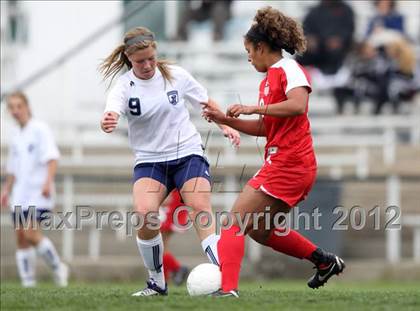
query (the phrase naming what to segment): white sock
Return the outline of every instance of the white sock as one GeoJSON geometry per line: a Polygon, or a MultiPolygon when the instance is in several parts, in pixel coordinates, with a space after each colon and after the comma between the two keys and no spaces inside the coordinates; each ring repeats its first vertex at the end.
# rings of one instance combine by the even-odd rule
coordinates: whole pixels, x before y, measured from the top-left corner
{"type": "Polygon", "coordinates": [[[137,237],[137,245],[140,253],[143,259],[145,267],[148,269],[149,275],[156,283],[161,289],[165,288],[165,282],[163,270],[163,243],[161,234],[160,232],[157,236],[149,240],[143,240],[137,237]]]}
{"type": "Polygon", "coordinates": [[[217,248],[217,244],[220,238],[220,235],[212,234],[211,234],[202,241],[201,244],[203,250],[207,256],[211,263],[218,265],[219,265],[219,260],[217,248]]]}
{"type": "Polygon", "coordinates": [[[37,252],[44,260],[49,267],[55,271],[59,268],[61,261],[55,248],[53,244],[49,238],[45,237],[42,238],[42,239],[36,247],[37,252]]]}
{"type": "Polygon", "coordinates": [[[36,256],[35,249],[32,247],[22,249],[17,249],[16,254],[16,262],[18,270],[19,275],[21,280],[22,286],[26,287],[30,287],[35,286],[36,281],[35,278],[35,272],[36,256]]]}

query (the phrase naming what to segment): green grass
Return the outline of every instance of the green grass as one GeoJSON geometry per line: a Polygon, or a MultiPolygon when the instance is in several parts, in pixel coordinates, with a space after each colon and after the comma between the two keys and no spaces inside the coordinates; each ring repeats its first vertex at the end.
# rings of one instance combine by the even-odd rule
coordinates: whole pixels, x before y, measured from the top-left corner
{"type": "Polygon", "coordinates": [[[130,294],[140,288],[139,284],[112,283],[72,284],[67,288],[63,289],[57,288],[50,284],[40,284],[36,289],[23,289],[16,283],[10,283],[2,282],[1,287],[1,310],[146,310],[258,310],[262,311],[275,310],[340,310],[420,310],[420,282],[401,283],[389,282],[332,283],[319,290],[312,290],[306,287],[305,281],[257,281],[241,283],[240,299],[203,297],[188,297],[185,287],[170,287],[170,295],[166,297],[131,297],[130,294]]]}

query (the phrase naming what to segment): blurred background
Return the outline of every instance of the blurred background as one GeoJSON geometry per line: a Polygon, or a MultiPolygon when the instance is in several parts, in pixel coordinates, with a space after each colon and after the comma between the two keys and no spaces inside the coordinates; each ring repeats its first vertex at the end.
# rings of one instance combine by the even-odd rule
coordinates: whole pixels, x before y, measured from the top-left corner
{"type": "MultiPolygon", "coordinates": [[[[342,279],[354,280],[387,278],[420,280],[420,4],[416,1],[383,1],[54,1],[1,1],[1,95],[19,88],[28,95],[34,116],[47,122],[52,128],[62,155],[57,176],[57,211],[69,212],[82,205],[97,211],[130,211],[133,157],[128,147],[126,125],[122,121],[116,134],[106,135],[100,131],[99,123],[104,107],[108,84],[103,81],[97,69],[100,62],[121,42],[124,32],[135,26],[147,26],[157,35],[159,56],[177,62],[191,73],[224,108],[233,103],[255,104],[258,96],[258,83],[262,78],[247,61],[242,39],[259,7],[270,5],[302,22],[308,41],[308,51],[297,59],[311,73],[313,85],[309,111],[319,167],[318,180],[308,199],[299,206],[299,210],[309,214],[317,207],[321,213],[320,222],[322,230],[298,226],[299,231],[327,249],[338,253],[348,262],[349,268],[342,279]],[[333,230],[334,224],[339,226],[342,230],[333,230]]],[[[125,230],[113,230],[105,223],[102,230],[96,230],[93,222],[78,230],[46,231],[70,267],[72,280],[138,280],[144,273],[133,235],[128,237],[125,230]]],[[[191,110],[191,117],[205,140],[214,180],[212,200],[215,211],[229,210],[241,188],[261,165],[265,139],[243,136],[240,150],[234,151],[213,125],[203,121],[199,111],[191,110]]],[[[271,278],[297,278],[310,276],[311,266],[262,248],[248,240],[243,273],[244,277],[271,278]]],[[[15,237],[8,209],[1,209],[1,279],[18,279],[15,264],[15,237]]],[[[190,267],[206,261],[195,233],[193,229],[173,237],[170,247],[182,263],[190,267]]],[[[1,110],[1,164],[3,180],[9,134],[14,123],[2,101],[1,110]]],[[[40,264],[38,274],[45,277],[48,269],[40,264]]],[[[295,217],[297,226],[304,219],[295,217]]]]}

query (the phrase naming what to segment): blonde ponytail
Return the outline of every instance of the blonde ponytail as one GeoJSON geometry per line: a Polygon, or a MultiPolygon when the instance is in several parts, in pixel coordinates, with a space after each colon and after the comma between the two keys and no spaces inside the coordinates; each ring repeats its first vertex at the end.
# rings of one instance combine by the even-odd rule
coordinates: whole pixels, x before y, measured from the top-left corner
{"type": "MultiPolygon", "coordinates": [[[[126,65],[129,70],[132,66],[127,56],[132,54],[140,50],[145,49],[151,46],[155,49],[157,48],[157,44],[154,38],[154,34],[148,29],[144,27],[137,27],[128,31],[124,36],[124,43],[115,48],[111,54],[100,64],[99,69],[105,79],[111,78],[110,84],[114,78],[126,65]],[[145,39],[141,38],[138,42],[136,38],[143,35],[145,39]],[[134,38],[134,44],[132,42],[134,38]]],[[[169,66],[171,63],[170,61],[157,59],[157,65],[158,69],[161,73],[164,79],[166,89],[166,81],[172,82],[173,78],[169,66]]]]}

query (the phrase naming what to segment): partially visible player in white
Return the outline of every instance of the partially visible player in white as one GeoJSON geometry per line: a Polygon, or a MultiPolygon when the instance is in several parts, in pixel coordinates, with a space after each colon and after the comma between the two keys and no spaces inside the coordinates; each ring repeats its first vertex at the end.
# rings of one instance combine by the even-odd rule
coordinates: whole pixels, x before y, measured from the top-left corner
{"type": "MultiPolygon", "coordinates": [[[[186,103],[189,102],[198,109],[209,102],[207,91],[184,69],[157,58],[157,44],[153,34],[148,28],[138,27],[126,32],[123,41],[104,61],[101,68],[105,78],[113,77],[127,66],[128,71],[119,77],[109,93],[105,110],[100,127],[109,134],[116,128],[120,116],[127,117],[130,147],[134,150],[135,160],[133,184],[134,207],[136,212],[145,217],[145,225],[138,230],[137,244],[145,265],[149,272],[149,278],[146,288],[133,295],[138,296],[167,295],[168,292],[164,277],[162,236],[158,228],[151,228],[146,225],[151,223],[145,216],[151,212],[157,213],[166,196],[175,188],[179,189],[183,202],[193,210],[190,214],[192,221],[201,211],[212,215],[210,200],[211,187],[209,165],[204,156],[201,137],[195,126],[191,123],[186,103]]],[[[215,226],[213,220],[211,225],[206,228],[201,228],[195,223],[197,233],[204,251],[213,263],[218,264],[217,243],[219,237],[215,235],[215,226]]],[[[220,126],[225,136],[230,138],[234,145],[239,145],[239,133],[227,126],[220,126]]]]}
{"type": "Polygon", "coordinates": [[[10,204],[17,240],[16,261],[22,287],[32,287],[36,285],[35,270],[36,254],[42,257],[46,263],[53,271],[55,284],[64,288],[68,283],[68,267],[60,259],[54,246],[49,238],[45,237],[37,226],[30,221],[31,212],[29,207],[35,207],[32,211],[37,221],[41,220],[44,213],[51,210],[54,205],[54,181],[59,153],[52,134],[49,128],[45,123],[33,119],[27,98],[23,93],[19,91],[9,94],[6,100],[9,112],[18,123],[18,127],[10,140],[9,153],[6,166],[6,179],[1,192],[1,204],[3,208],[10,204]],[[20,214],[24,221],[30,224],[27,229],[18,214],[20,214]]]}

